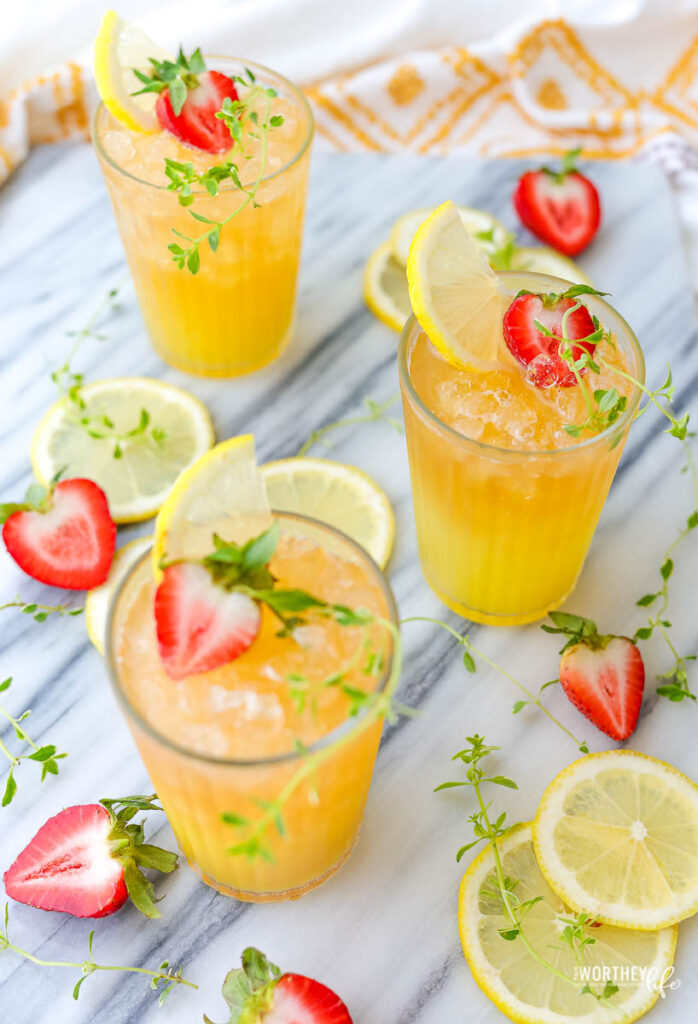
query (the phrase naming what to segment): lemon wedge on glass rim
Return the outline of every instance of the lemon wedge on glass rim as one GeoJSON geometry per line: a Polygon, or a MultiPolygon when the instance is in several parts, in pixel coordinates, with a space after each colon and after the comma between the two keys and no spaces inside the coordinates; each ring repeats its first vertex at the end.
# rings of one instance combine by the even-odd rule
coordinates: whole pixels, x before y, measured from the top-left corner
{"type": "Polygon", "coordinates": [[[488,369],[497,364],[502,342],[502,319],[509,300],[499,279],[488,263],[486,257],[473,241],[464,227],[457,209],[452,202],[446,202],[437,208],[418,229],[410,248],[407,264],[407,271],[410,301],[416,318],[434,346],[450,363],[461,368],[488,369]]]}
{"type": "Polygon", "coordinates": [[[499,934],[512,926],[496,893],[495,859],[490,845],[477,856],[464,875],[459,893],[459,929],[464,954],[477,985],[509,1019],[524,1024],[613,1024],[618,1021],[632,1022],[649,1010],[661,994],[657,982],[673,962],[678,930],[676,926],[645,933],[604,924],[591,930],[595,942],[585,948],[584,966],[615,977],[620,990],[610,998],[616,1009],[598,1002],[593,995],[580,993],[586,982],[596,992],[603,991],[605,980],[595,980],[593,972],[585,983],[572,950],[560,937],[566,920],[575,916],[549,886],[536,861],[530,823],[516,826],[497,842],[504,875],[517,881],[515,891],[520,901],[540,898],[525,915],[523,931],[535,952],[572,980],[572,984],[558,978],[529,952],[520,935],[508,941],[499,934]],[[623,969],[635,968],[635,976],[623,978],[623,969]]]}
{"type": "Polygon", "coordinates": [[[169,53],[150,39],[142,30],[120,18],[112,9],[104,14],[94,43],[94,66],[95,80],[100,97],[111,114],[120,122],[133,131],[142,132],[155,132],[160,129],[154,109],[159,94],[152,92],[132,95],[144,87],[135,74],[133,68],[146,73],[151,70],[150,58],[160,61],[173,58],[169,53]]]}
{"type": "Polygon", "coordinates": [[[649,756],[625,748],[587,755],[569,766],[550,783],[541,800],[532,828],[537,859],[549,884],[570,907],[608,923],[638,930],[652,930],[668,926],[698,912],[698,786],[672,766],[649,756]]]}
{"type": "MultiPolygon", "coordinates": [[[[454,204],[466,230],[476,245],[489,255],[506,242],[508,232],[502,223],[492,215],[482,210],[458,204],[454,204]]],[[[390,247],[392,255],[396,262],[404,267],[408,259],[410,246],[418,229],[433,211],[433,207],[407,211],[393,225],[390,236],[390,247]]]]}

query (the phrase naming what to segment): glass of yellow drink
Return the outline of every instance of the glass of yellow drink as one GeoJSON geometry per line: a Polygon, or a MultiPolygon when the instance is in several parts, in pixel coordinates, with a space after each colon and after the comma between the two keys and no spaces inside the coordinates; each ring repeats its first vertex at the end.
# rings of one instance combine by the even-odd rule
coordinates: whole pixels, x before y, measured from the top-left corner
{"type": "MultiPolygon", "coordinates": [[[[283,124],[270,130],[264,151],[260,138],[247,138],[243,156],[235,156],[242,185],[249,189],[261,177],[253,202],[229,180],[221,183],[219,195],[211,196],[200,186],[195,186],[192,206],[182,207],[175,192],[168,190],[164,158],[191,164],[200,173],[231,158],[226,153],[210,153],[184,144],[168,131],[136,132],[119,123],[101,103],[93,123],[93,141],[109,193],[146,326],[156,351],[165,361],[185,372],[207,376],[231,377],[257,370],[279,357],[293,334],[297,277],[300,257],[313,125],[310,107],[300,90],[277,73],[249,62],[211,57],[207,65],[230,76],[252,71],[257,81],[279,93],[270,103],[270,116],[283,116],[283,124]],[[184,242],[174,231],[191,238],[201,235],[208,225],[191,217],[191,211],[211,221],[222,222],[239,207],[245,207],[222,229],[216,253],[202,243],[199,272],[178,268],[167,246],[184,242]]],[[[242,131],[253,130],[247,121],[242,131]]]]}
{"type": "Polygon", "coordinates": [[[167,675],[159,658],[153,613],[154,583],[150,558],[146,556],[125,580],[113,606],[106,651],[113,686],[153,784],[187,861],[205,882],[225,894],[248,901],[273,901],[299,897],[331,877],[348,857],[356,839],[367,796],[389,696],[398,674],[391,634],[398,622],[394,598],[385,577],[363,549],[335,529],[303,516],[279,513],[280,541],[269,567],[282,587],[303,589],[321,600],[371,612],[372,620],[364,625],[341,625],[335,618],[309,614],[291,635],[279,636],[279,621],[264,604],[261,629],[252,646],[236,659],[211,671],[176,680],[167,675]],[[229,851],[257,840],[261,855],[229,851]],[[356,693],[372,694],[372,699],[356,707],[356,693]],[[269,805],[281,801],[281,821],[269,805]]]}
{"type": "MultiPolygon", "coordinates": [[[[586,419],[584,397],[579,387],[536,388],[526,383],[523,367],[506,357],[496,369],[481,371],[456,368],[436,351],[413,317],[403,331],[399,351],[399,367],[420,559],[426,580],[443,603],[473,621],[496,625],[516,625],[538,620],[562,603],[573,590],[584,561],[640,398],[639,388],[607,367],[589,380],[591,388],[616,389],[628,399],[625,411],[604,432],[574,438],[563,427],[586,419]]],[[[599,296],[583,295],[585,305],[612,334],[612,341],[602,341],[597,350],[598,356],[644,383],[644,361],[637,339],[624,319],[599,296]]],[[[533,273],[504,273],[499,276],[512,298],[521,288],[540,293],[565,291],[569,282],[533,273]]]]}

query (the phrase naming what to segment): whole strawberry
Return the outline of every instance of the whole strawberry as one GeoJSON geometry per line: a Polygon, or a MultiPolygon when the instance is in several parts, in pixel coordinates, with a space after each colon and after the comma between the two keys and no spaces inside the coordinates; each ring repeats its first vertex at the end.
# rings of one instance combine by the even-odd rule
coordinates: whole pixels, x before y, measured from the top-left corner
{"type": "MultiPolygon", "coordinates": [[[[311,978],[291,973],[283,973],[257,949],[248,946],[242,954],[242,967],[230,971],[224,980],[223,995],[231,1011],[228,1024],[354,1024],[346,1006],[332,990],[311,978]]],[[[213,1024],[210,1018],[204,1014],[205,1024],[213,1024]]]]}
{"type": "Polygon", "coordinates": [[[0,506],[0,520],[3,524],[2,535],[8,552],[23,571],[40,582],[65,589],[90,590],[105,581],[113,560],[116,537],[116,527],[110,514],[107,499],[101,488],[91,480],[75,478],[51,484],[48,489],[36,484],[30,487],[22,503],[7,503],[0,506]]]}
{"type": "Polygon", "coordinates": [[[637,645],[629,637],[600,634],[595,623],[589,619],[563,612],[551,612],[550,617],[556,626],[542,625],[542,629],[548,633],[561,634],[570,638],[561,651],[559,678],[565,694],[581,713],[603,732],[615,740],[626,740],[635,729],[641,708],[645,677],[644,663],[637,645]]]}
{"type": "Polygon", "coordinates": [[[143,824],[131,822],[139,810],[162,810],[154,794],[65,808],[45,823],[4,874],[6,894],[13,899],[40,909],[68,913],[76,917],[93,918],[108,916],[120,908],[129,897],[140,911],[150,918],[161,916],[153,901],[153,886],[140,869],[149,868],[168,873],[177,867],[177,856],[173,853],[144,843],[143,824]]]}
{"type": "Polygon", "coordinates": [[[576,169],[575,162],[580,150],[573,150],[566,154],[559,171],[545,167],[526,172],[521,176],[513,196],[514,206],[523,224],[542,241],[569,256],[573,256],[588,246],[598,230],[601,217],[601,206],[598,192],[591,180],[576,169]]]}

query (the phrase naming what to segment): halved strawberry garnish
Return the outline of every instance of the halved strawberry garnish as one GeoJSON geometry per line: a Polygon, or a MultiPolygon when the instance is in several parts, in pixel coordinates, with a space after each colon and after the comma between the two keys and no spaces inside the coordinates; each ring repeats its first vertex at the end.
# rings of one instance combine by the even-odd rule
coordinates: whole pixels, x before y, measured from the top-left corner
{"type": "Polygon", "coordinates": [[[67,589],[84,590],[92,589],[105,581],[113,559],[117,530],[110,514],[105,494],[93,481],[77,478],[60,482],[37,499],[3,506],[2,512],[5,519],[2,533],[4,542],[10,555],[27,574],[43,583],[67,589]]]}
{"type": "Polygon", "coordinates": [[[165,567],[163,579],[156,591],[154,609],[159,652],[168,675],[175,679],[211,670],[234,659],[247,650],[259,632],[261,621],[261,611],[255,601],[241,591],[229,590],[214,582],[210,571],[201,564],[182,562],[165,567]]]}
{"type": "Polygon", "coordinates": [[[559,678],[565,693],[578,710],[603,732],[614,739],[623,740],[629,737],[635,729],[641,708],[645,677],[644,662],[637,646],[630,638],[613,635],[600,635],[594,621],[567,613],[554,612],[549,613],[556,627],[542,626],[546,632],[565,634],[571,638],[562,650],[559,678]]]}
{"type": "MultiPolygon", "coordinates": [[[[564,313],[580,302],[576,298],[563,295],[543,295],[524,293],[517,296],[506,311],[503,321],[503,333],[506,344],[513,356],[523,365],[527,367],[526,379],[539,388],[547,388],[555,385],[565,387],[575,386],[576,378],[569,364],[559,353],[564,313]],[[546,335],[536,326],[536,322],[542,324],[553,336],[546,335]]],[[[596,326],[587,308],[580,304],[577,309],[567,317],[565,327],[566,338],[571,341],[587,338],[594,333],[596,326]]],[[[576,361],[584,352],[593,353],[596,342],[584,341],[580,344],[572,346],[572,355],[576,361]]]]}
{"type": "MultiPolygon", "coordinates": [[[[223,987],[223,995],[232,1012],[229,1020],[247,1024],[352,1024],[352,1019],[344,1002],[328,987],[308,977],[290,973],[284,974],[257,949],[248,946],[242,954],[242,967],[228,971],[223,987]]],[[[208,1016],[204,1016],[205,1023],[213,1024],[208,1016]]]]}
{"type": "Polygon", "coordinates": [[[600,201],[597,189],[587,177],[574,169],[574,159],[579,151],[573,151],[564,159],[562,168],[559,172],[545,167],[534,171],[525,172],[520,178],[513,197],[514,206],[523,224],[541,240],[567,255],[572,256],[578,253],[588,245],[598,230],[601,216],[600,201]]]}
{"type": "Polygon", "coordinates": [[[7,895],[18,901],[43,910],[65,912],[77,917],[91,918],[104,917],[118,910],[130,896],[137,907],[149,917],[160,917],[152,898],[152,885],[140,871],[140,867],[151,867],[163,872],[173,871],[177,864],[176,854],[144,844],[142,824],[128,824],[138,809],[160,809],[152,797],[133,797],[123,800],[68,807],[47,821],[3,875],[7,895]],[[115,813],[113,806],[119,804],[121,809],[115,813]]]}
{"type": "Polygon", "coordinates": [[[237,100],[238,96],[233,80],[219,71],[206,71],[198,75],[198,84],[188,91],[179,112],[175,113],[170,93],[170,87],[164,89],[159,95],[155,109],[160,125],[185,143],[208,152],[217,153],[230,149],[233,141],[229,130],[224,121],[215,116],[221,110],[225,99],[237,100]]]}

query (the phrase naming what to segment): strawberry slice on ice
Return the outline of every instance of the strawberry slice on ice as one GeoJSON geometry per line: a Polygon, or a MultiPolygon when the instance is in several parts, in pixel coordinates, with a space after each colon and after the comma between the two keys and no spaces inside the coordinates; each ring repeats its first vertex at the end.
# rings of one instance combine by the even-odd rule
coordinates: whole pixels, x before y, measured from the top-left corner
{"type": "Polygon", "coordinates": [[[175,679],[211,670],[234,659],[248,649],[258,634],[261,624],[261,614],[258,604],[247,595],[237,590],[227,590],[215,582],[209,570],[199,563],[180,562],[167,567],[155,596],[154,611],[160,656],[168,675],[175,679]]]}
{"type": "Polygon", "coordinates": [[[162,872],[171,872],[177,865],[177,855],[143,843],[143,825],[130,823],[137,810],[160,810],[153,797],[133,797],[118,801],[106,800],[98,804],[77,805],[66,808],[45,823],[4,874],[4,882],[7,895],[18,901],[40,909],[67,913],[80,918],[96,918],[110,915],[120,908],[130,896],[137,907],[150,918],[161,916],[153,903],[153,887],[141,872],[140,867],[154,868],[162,872]]]}
{"type": "MultiPolygon", "coordinates": [[[[223,995],[231,1011],[229,1020],[247,1024],[354,1024],[345,1003],[328,987],[308,977],[291,973],[283,973],[257,949],[249,947],[242,953],[242,967],[230,971],[224,980],[223,995]]],[[[205,1024],[213,1024],[209,1017],[204,1015],[205,1024]]]]}
{"type": "Polygon", "coordinates": [[[2,535],[8,552],[24,572],[43,583],[67,589],[82,590],[92,589],[105,581],[113,559],[117,530],[110,514],[106,495],[93,481],[75,478],[57,483],[49,490],[32,487],[24,503],[2,505],[0,519],[4,520],[2,535]]]}
{"type": "MultiPolygon", "coordinates": [[[[559,350],[563,334],[563,317],[567,310],[578,304],[578,298],[565,294],[535,294],[526,292],[518,295],[506,311],[503,321],[503,332],[506,345],[514,357],[527,368],[526,379],[535,386],[543,389],[555,386],[570,387],[576,385],[576,377],[568,362],[560,355],[559,350]],[[536,323],[542,324],[549,334],[540,330],[536,323]]],[[[565,333],[568,340],[573,341],[581,340],[579,345],[572,345],[572,353],[575,360],[579,359],[583,352],[593,353],[596,342],[588,339],[595,334],[597,327],[588,309],[582,304],[577,309],[568,315],[565,322],[565,333]]]]}
{"type": "Polygon", "coordinates": [[[155,110],[160,125],[185,143],[212,153],[219,153],[230,149],[233,141],[229,130],[224,121],[215,116],[221,110],[225,99],[237,100],[238,94],[233,80],[223,73],[215,71],[205,71],[197,76],[198,84],[187,91],[183,104],[179,110],[172,100],[170,87],[163,90],[158,97],[155,110]]]}
{"type": "Polygon", "coordinates": [[[570,638],[562,651],[559,676],[564,692],[577,709],[605,734],[616,740],[628,739],[636,727],[641,707],[645,680],[644,663],[637,645],[627,637],[612,635],[601,635],[592,620],[562,612],[551,612],[550,616],[556,627],[542,626],[546,632],[563,634],[570,638]]]}
{"type": "Polygon", "coordinates": [[[514,206],[523,224],[542,241],[570,257],[585,249],[597,232],[601,217],[601,206],[598,192],[591,180],[574,168],[574,160],[579,151],[573,151],[564,158],[561,171],[557,171],[544,167],[537,170],[525,172],[520,178],[513,197],[514,206]]]}

